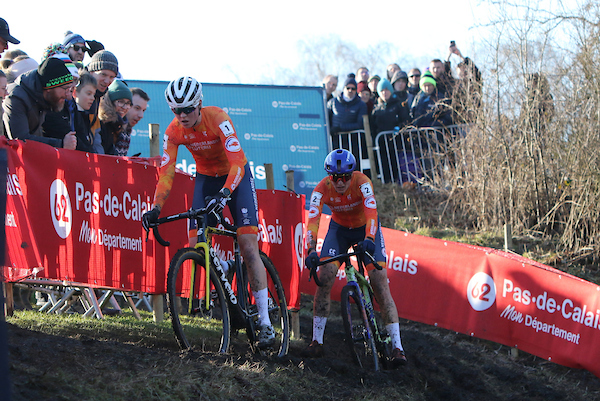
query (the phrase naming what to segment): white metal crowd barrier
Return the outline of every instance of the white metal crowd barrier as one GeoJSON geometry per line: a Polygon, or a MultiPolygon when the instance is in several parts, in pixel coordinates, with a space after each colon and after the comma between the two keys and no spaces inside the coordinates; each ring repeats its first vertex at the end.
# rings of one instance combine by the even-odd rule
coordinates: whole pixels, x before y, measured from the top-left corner
{"type": "Polygon", "coordinates": [[[469,129],[468,125],[454,125],[443,128],[435,128],[405,129],[398,131],[384,131],[377,134],[373,141],[374,160],[372,164],[369,160],[365,136],[365,131],[361,130],[341,133],[330,136],[332,149],[342,148],[351,151],[357,160],[359,171],[368,173],[372,178],[377,177],[384,183],[394,182],[399,184],[412,183],[419,185],[425,182],[439,182],[444,170],[448,169],[455,159],[454,153],[457,140],[464,137],[469,129]],[[371,173],[373,163],[375,164],[376,174],[371,173]]]}

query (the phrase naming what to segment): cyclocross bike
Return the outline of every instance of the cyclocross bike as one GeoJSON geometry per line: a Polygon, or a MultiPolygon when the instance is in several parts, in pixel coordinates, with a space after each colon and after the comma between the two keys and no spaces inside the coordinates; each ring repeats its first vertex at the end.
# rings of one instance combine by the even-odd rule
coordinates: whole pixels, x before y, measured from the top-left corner
{"type": "Polygon", "coordinates": [[[379,317],[375,313],[373,304],[374,296],[372,287],[364,275],[364,257],[368,259],[370,263],[374,263],[377,269],[383,269],[374,259],[372,255],[354,245],[353,251],[328,258],[319,262],[315,268],[311,269],[309,279],[313,276],[317,285],[322,286],[316,267],[336,261],[343,263],[347,283],[341,291],[341,313],[344,326],[346,341],[350,349],[353,359],[360,367],[377,371],[381,368],[391,368],[392,345],[391,339],[379,321],[379,317]],[[353,266],[351,260],[352,256],[358,261],[358,270],[353,266]]]}
{"type": "MultiPolygon", "coordinates": [[[[253,352],[264,351],[258,349],[257,342],[258,328],[258,312],[249,285],[245,265],[242,261],[235,227],[226,222],[222,216],[205,207],[161,218],[151,225],[154,235],[158,242],[165,247],[170,244],[160,236],[158,225],[183,219],[194,219],[197,223],[197,245],[193,248],[188,247],[177,250],[170,263],[167,280],[167,304],[176,338],[181,349],[187,350],[194,349],[226,353],[230,345],[232,334],[244,328],[253,352]],[[234,254],[228,274],[223,269],[222,262],[213,246],[212,238],[215,235],[233,238],[234,254]],[[208,225],[208,215],[215,215],[222,228],[208,225]],[[210,338],[210,333],[219,332],[220,339],[210,338]]],[[[276,333],[275,345],[268,348],[279,357],[287,355],[290,339],[290,322],[284,290],[277,272],[270,258],[261,251],[260,256],[266,269],[269,298],[269,316],[276,333]]]]}

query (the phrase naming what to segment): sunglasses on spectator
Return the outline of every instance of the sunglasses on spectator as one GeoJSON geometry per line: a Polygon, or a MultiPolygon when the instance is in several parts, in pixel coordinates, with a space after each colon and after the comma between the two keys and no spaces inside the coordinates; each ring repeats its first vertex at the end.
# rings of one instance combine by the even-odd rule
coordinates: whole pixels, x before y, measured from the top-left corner
{"type": "Polygon", "coordinates": [[[340,180],[344,183],[350,180],[352,175],[353,174],[349,173],[347,174],[331,174],[329,175],[331,179],[334,183],[336,183],[340,180]]]}
{"type": "Polygon", "coordinates": [[[172,112],[173,110],[174,114],[179,115],[183,113],[187,114],[185,115],[193,113],[196,109],[197,106],[188,106],[190,107],[180,108],[172,108],[172,112]]]}
{"type": "Polygon", "coordinates": [[[84,46],[74,45],[71,47],[77,52],[82,51],[84,52],[88,49],[84,46]]]}
{"type": "Polygon", "coordinates": [[[354,87],[347,87],[345,88],[349,91],[354,91],[358,88],[354,87]]]}
{"type": "Polygon", "coordinates": [[[415,77],[419,77],[422,75],[418,74],[416,74],[408,76],[411,78],[415,77]]]}

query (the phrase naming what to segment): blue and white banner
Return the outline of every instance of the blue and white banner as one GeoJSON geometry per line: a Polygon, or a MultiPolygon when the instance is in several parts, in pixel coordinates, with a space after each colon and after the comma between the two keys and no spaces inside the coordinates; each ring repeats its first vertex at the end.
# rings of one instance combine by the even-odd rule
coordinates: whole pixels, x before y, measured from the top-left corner
{"type": "MultiPolygon", "coordinates": [[[[232,120],[256,181],[257,188],[266,189],[266,178],[264,164],[270,162],[273,166],[275,189],[286,190],[286,170],[294,170],[295,191],[308,197],[316,185],[324,177],[323,162],[328,151],[326,121],[323,88],[319,87],[301,87],[224,84],[203,84],[203,106],[218,106],[228,113],[232,120]]],[[[143,119],[134,127],[128,156],[140,153],[142,157],[149,156],[148,124],[159,124],[161,137],[174,116],[164,99],[164,90],[169,82],[163,81],[127,80],[128,86],[142,88],[152,98],[143,119]]],[[[195,163],[190,153],[185,149],[180,149],[177,167],[190,174],[195,174],[195,163]]]]}

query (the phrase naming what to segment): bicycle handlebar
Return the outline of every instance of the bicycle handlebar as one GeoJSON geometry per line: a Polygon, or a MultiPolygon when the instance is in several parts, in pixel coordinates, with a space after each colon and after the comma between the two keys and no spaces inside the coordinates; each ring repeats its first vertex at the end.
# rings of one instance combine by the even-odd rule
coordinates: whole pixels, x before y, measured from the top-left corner
{"type": "Polygon", "coordinates": [[[368,264],[374,264],[377,270],[382,270],[383,268],[374,258],[370,253],[365,250],[355,251],[349,252],[325,259],[326,260],[319,261],[315,267],[310,269],[309,282],[311,278],[314,278],[316,284],[320,287],[324,286],[323,285],[318,276],[317,267],[336,261],[343,260],[347,265],[349,262],[349,258],[353,256],[357,256],[359,267],[363,262],[360,256],[366,256],[369,262],[368,264]]]}
{"type": "MultiPolygon", "coordinates": [[[[200,217],[211,213],[215,215],[217,219],[217,223],[222,223],[226,230],[237,232],[237,227],[228,223],[223,217],[221,213],[214,212],[214,208],[201,208],[199,209],[191,209],[185,212],[169,216],[159,218],[155,223],[151,223],[150,226],[156,239],[162,246],[166,247],[170,246],[170,242],[163,239],[158,230],[158,226],[162,224],[183,219],[197,220],[200,217]]],[[[148,239],[148,230],[146,230],[146,242],[148,239]]]]}

